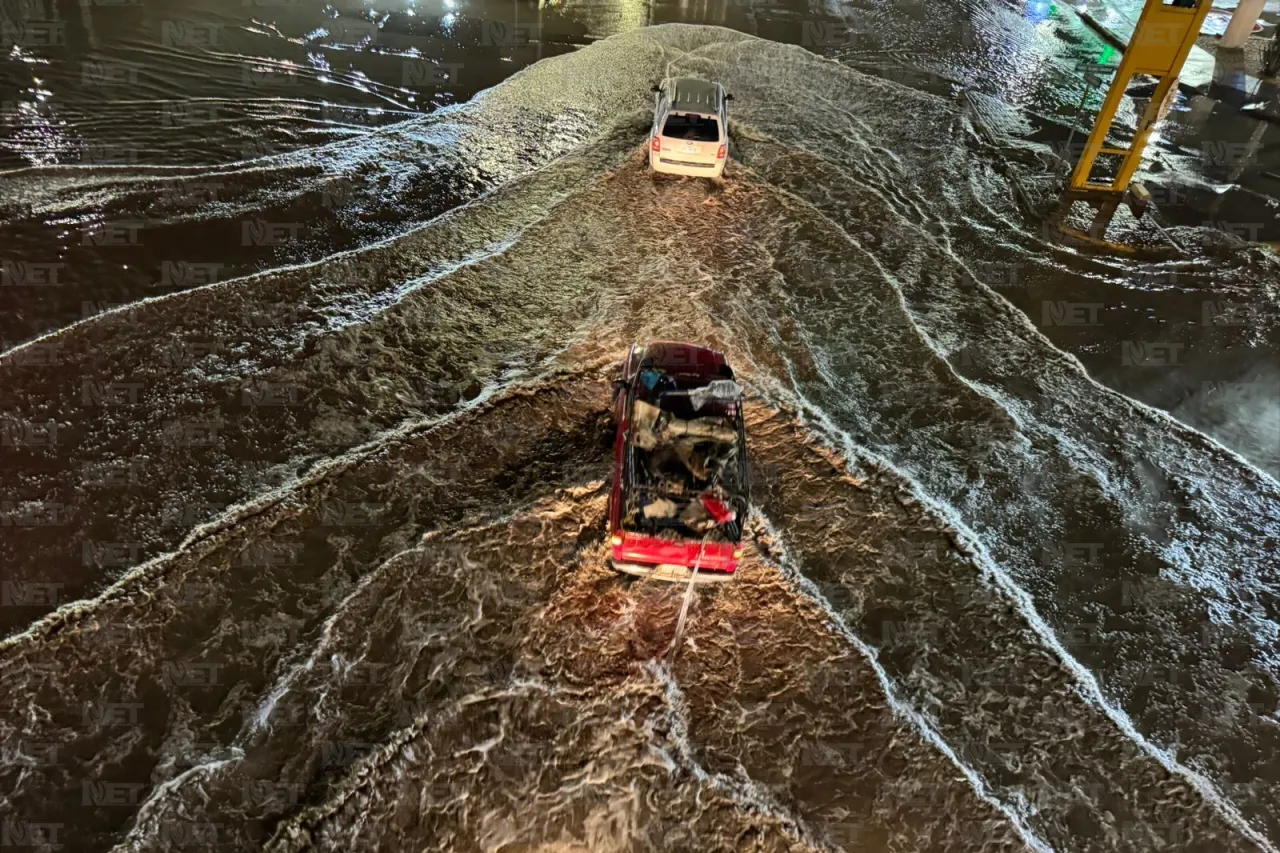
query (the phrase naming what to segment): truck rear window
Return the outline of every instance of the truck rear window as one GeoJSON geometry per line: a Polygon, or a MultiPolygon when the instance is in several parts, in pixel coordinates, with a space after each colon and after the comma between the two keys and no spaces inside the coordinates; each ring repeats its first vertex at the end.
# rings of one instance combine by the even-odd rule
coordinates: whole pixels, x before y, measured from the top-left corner
{"type": "Polygon", "coordinates": [[[674,139],[702,142],[716,142],[720,141],[719,124],[715,118],[693,114],[687,115],[670,115],[666,120],[661,136],[674,139]]]}

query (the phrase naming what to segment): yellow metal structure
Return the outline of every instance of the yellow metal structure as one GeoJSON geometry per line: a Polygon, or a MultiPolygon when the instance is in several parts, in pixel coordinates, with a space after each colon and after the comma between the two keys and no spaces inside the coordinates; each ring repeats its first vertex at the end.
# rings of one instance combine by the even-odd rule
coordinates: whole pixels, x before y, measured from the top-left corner
{"type": "Polygon", "coordinates": [[[1124,200],[1152,130],[1161,117],[1177,84],[1179,76],[1213,2],[1209,0],[1184,1],[1182,5],[1174,5],[1166,0],[1147,0],[1129,44],[1125,50],[1081,156],[1071,175],[1056,217],[1059,221],[1076,201],[1085,201],[1099,209],[1089,236],[1098,241],[1119,204],[1124,200]],[[1158,78],[1158,82],[1128,149],[1107,145],[1107,137],[1123,96],[1136,74],[1158,78]],[[1123,157],[1113,179],[1095,179],[1092,174],[1099,156],[1123,157]]]}

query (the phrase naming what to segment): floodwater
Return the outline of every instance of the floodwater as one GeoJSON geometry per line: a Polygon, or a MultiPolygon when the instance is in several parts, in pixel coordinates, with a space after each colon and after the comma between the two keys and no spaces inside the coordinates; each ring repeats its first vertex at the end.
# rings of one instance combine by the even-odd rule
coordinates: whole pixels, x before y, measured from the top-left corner
{"type": "Polygon", "coordinates": [[[1182,257],[1145,221],[1117,227],[1150,250],[1122,260],[1052,246],[1021,216],[1009,181],[1043,201],[1055,162],[1046,114],[1069,115],[1080,92],[1043,58],[1074,62],[1090,50],[1083,31],[1004,5],[870,3],[865,6],[592,3],[551,6],[30,2],[4,3],[9,38],[0,209],[6,280],[0,290],[0,553],[6,606],[0,607],[0,824],[4,843],[38,850],[845,851],[1274,851],[1280,843],[1280,434],[1274,257],[1201,228],[1174,227],[1182,257]],[[748,388],[753,508],[746,561],[734,583],[696,593],[676,655],[667,655],[685,588],[617,579],[603,564],[611,434],[607,382],[632,340],[697,339],[723,350],[748,388]],[[732,159],[723,184],[654,179],[642,168],[650,85],[666,73],[720,78],[734,94],[732,159]]]}

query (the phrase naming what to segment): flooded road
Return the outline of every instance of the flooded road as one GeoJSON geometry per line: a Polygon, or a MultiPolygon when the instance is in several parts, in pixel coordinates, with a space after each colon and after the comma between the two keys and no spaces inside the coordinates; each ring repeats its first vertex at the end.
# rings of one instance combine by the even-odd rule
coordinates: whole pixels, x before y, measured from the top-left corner
{"type": "MultiPolygon", "coordinates": [[[[1070,85],[1015,70],[1085,53],[1084,37],[1005,7],[954,7],[955,30],[937,33],[936,8],[908,3],[832,8],[749,4],[504,6],[53,4],[5,3],[10,49],[0,199],[6,277],[0,319],[0,551],[5,599],[0,611],[0,810],[6,844],[74,850],[558,850],[1274,851],[1280,842],[1280,579],[1280,438],[1274,256],[1193,227],[1175,229],[1189,257],[1090,258],[1048,243],[1021,217],[1009,179],[1044,193],[1054,145],[1033,118],[1071,100],[1070,85]],[[678,656],[665,662],[684,588],[619,580],[604,566],[611,371],[634,339],[697,339],[723,350],[749,389],[754,506],[741,578],[695,598],[678,656]],[[642,167],[652,83],[666,73],[719,78],[734,95],[732,159],[723,185],[651,178],[642,167]],[[30,45],[42,21],[63,44],[30,45]]],[[[1121,226],[1157,244],[1145,222],[1121,226]]]]}

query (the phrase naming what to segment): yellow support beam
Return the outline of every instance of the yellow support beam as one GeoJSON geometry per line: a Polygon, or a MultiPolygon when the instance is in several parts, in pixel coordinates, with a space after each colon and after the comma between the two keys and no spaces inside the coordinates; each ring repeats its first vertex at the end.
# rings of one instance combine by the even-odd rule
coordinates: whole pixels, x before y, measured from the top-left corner
{"type": "MultiPolygon", "coordinates": [[[[1099,209],[1089,236],[1095,241],[1114,248],[1101,237],[1117,207],[1125,198],[1153,128],[1163,115],[1183,67],[1196,41],[1203,23],[1212,6],[1212,0],[1147,0],[1132,37],[1124,53],[1082,153],[1073,170],[1055,216],[1059,221],[1076,201],[1085,201],[1099,209]],[[1127,148],[1108,145],[1107,140],[1112,123],[1132,79],[1139,75],[1157,78],[1158,84],[1127,148]],[[1093,172],[1099,156],[1123,157],[1113,179],[1094,179],[1093,172]]],[[[1068,229],[1064,233],[1081,237],[1068,229]]]]}
{"type": "Polygon", "coordinates": [[[1123,55],[1087,143],[1070,179],[1069,187],[1073,190],[1108,191],[1122,197],[1140,163],[1147,141],[1165,103],[1172,91],[1212,4],[1211,0],[1200,0],[1194,8],[1176,6],[1161,0],[1147,0],[1131,40],[1123,55]],[[1106,140],[1121,100],[1135,74],[1159,78],[1159,83],[1137,128],[1133,141],[1126,150],[1106,146],[1106,140]],[[1107,185],[1094,182],[1091,178],[1096,159],[1101,154],[1125,157],[1115,177],[1107,185]]]}

